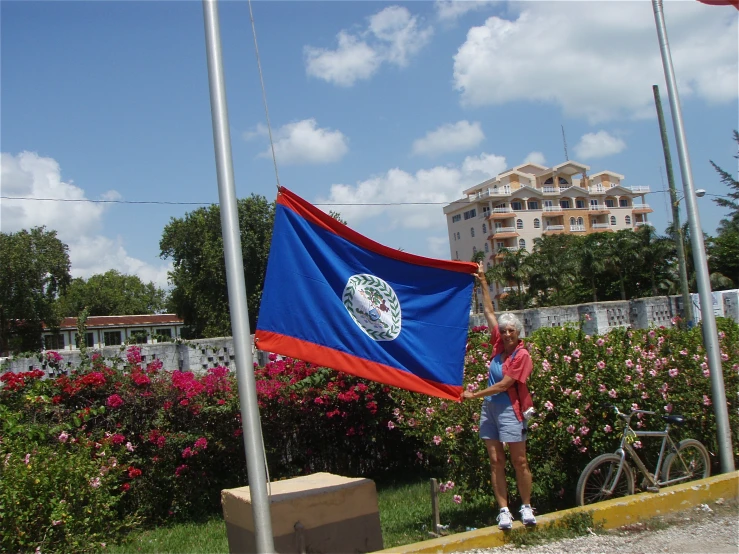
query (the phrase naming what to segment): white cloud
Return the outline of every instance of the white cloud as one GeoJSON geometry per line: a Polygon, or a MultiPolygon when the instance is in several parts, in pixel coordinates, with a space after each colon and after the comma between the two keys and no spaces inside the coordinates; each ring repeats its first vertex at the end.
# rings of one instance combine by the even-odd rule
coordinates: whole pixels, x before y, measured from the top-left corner
{"type": "MultiPolygon", "coordinates": [[[[511,18],[489,17],[483,26],[472,27],[454,57],[454,86],[461,94],[461,102],[472,107],[526,100],[560,105],[567,115],[586,118],[592,123],[623,117],[635,118],[654,117],[653,97],[650,85],[664,83],[664,77],[651,3],[647,2],[523,2],[510,4],[511,18]]],[[[739,65],[736,41],[738,29],[736,13],[694,2],[668,2],[664,8],[673,61],[681,97],[697,96],[709,102],[735,102],[738,94],[739,65]]]]}
{"type": "Polygon", "coordinates": [[[433,131],[428,132],[425,137],[414,141],[413,148],[413,153],[423,155],[434,155],[449,152],[463,151],[476,147],[483,141],[485,137],[479,122],[469,123],[466,119],[453,124],[446,124],[433,131]]]}
{"type": "MultiPolygon", "coordinates": [[[[139,276],[145,282],[153,281],[157,286],[167,287],[167,272],[171,265],[153,266],[128,255],[120,237],[115,241],[101,234],[107,205],[88,202],[76,202],[68,200],[88,200],[84,190],[70,182],[62,181],[60,166],[54,159],[40,156],[36,153],[22,152],[16,156],[6,153],[0,154],[0,166],[3,195],[36,198],[53,198],[63,201],[17,200],[3,199],[0,209],[3,232],[14,232],[39,226],[46,226],[47,230],[56,230],[58,238],[69,246],[72,277],[87,277],[113,269],[127,274],[139,276]]],[[[123,198],[117,191],[110,190],[101,195],[101,200],[115,200],[123,198]]]]}
{"type": "Polygon", "coordinates": [[[501,172],[506,166],[505,158],[484,153],[476,157],[467,157],[459,167],[439,166],[420,170],[413,174],[397,168],[392,169],[383,174],[360,182],[355,185],[335,184],[331,186],[328,198],[321,198],[315,201],[325,211],[336,210],[352,226],[372,218],[383,218],[382,225],[390,228],[427,229],[435,227],[444,228],[445,220],[442,210],[443,205],[461,197],[463,190],[501,172]],[[379,203],[393,205],[370,205],[379,203]]]}
{"type": "Polygon", "coordinates": [[[440,259],[448,257],[450,253],[449,246],[449,238],[446,236],[429,236],[426,240],[429,256],[431,257],[440,259]]]}
{"type": "Polygon", "coordinates": [[[390,6],[369,17],[368,26],[355,35],[343,30],[337,34],[337,48],[333,49],[305,46],[304,51],[307,74],[339,86],[350,87],[360,80],[366,80],[373,76],[384,62],[401,67],[407,66],[411,57],[417,54],[429,41],[433,33],[433,27],[423,25],[418,16],[413,16],[407,8],[398,6],[390,6]]]}
{"type": "MultiPolygon", "coordinates": [[[[321,164],[339,161],[348,151],[348,139],[341,131],[318,127],[316,119],[311,118],[283,125],[273,133],[275,153],[278,163],[287,164],[321,164]]],[[[260,124],[255,130],[244,132],[244,138],[249,139],[258,136],[267,136],[267,128],[260,124]]],[[[272,158],[272,153],[269,148],[258,155],[261,157],[272,158]]]]}
{"type": "Polygon", "coordinates": [[[574,147],[574,151],[578,159],[585,160],[604,157],[619,153],[626,148],[626,143],[621,139],[613,136],[603,130],[601,130],[596,133],[588,133],[582,136],[578,144],[574,147]]]}
{"type": "Polygon", "coordinates": [[[523,163],[533,163],[539,165],[545,166],[545,158],[543,153],[537,151],[533,151],[527,155],[523,163]]]}
{"type": "Polygon", "coordinates": [[[436,0],[435,7],[439,20],[446,21],[455,21],[467,13],[487,8],[492,5],[498,3],[494,0],[436,0]]]}

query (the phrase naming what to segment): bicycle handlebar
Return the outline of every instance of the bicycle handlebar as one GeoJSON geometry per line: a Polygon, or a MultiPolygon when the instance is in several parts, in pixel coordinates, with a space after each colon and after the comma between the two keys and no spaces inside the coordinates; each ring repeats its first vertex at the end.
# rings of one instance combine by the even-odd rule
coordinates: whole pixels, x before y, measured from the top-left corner
{"type": "Polygon", "coordinates": [[[636,414],[640,414],[655,415],[656,413],[651,411],[643,410],[638,410],[632,409],[630,413],[624,413],[619,410],[617,406],[609,404],[607,404],[603,407],[613,410],[616,414],[616,415],[625,419],[631,417],[636,414]]]}

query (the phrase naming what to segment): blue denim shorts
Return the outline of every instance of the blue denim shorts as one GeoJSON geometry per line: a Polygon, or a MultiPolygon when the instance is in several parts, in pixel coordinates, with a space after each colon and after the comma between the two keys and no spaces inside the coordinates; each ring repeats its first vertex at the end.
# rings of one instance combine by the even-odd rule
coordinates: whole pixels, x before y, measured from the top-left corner
{"type": "Polygon", "coordinates": [[[525,421],[518,421],[512,406],[510,404],[506,405],[502,405],[494,402],[484,401],[482,408],[479,429],[479,434],[482,439],[490,439],[508,443],[512,443],[525,441],[527,437],[527,426],[525,421]]]}

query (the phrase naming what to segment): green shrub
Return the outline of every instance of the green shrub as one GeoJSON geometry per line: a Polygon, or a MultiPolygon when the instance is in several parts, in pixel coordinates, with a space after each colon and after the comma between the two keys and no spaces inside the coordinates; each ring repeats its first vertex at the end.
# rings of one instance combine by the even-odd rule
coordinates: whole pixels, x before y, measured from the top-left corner
{"type": "Polygon", "coordinates": [[[138,524],[138,518],[133,514],[121,514],[116,510],[121,499],[120,476],[124,469],[118,463],[113,451],[102,445],[80,441],[74,443],[58,441],[56,445],[36,444],[18,437],[12,438],[4,437],[0,447],[0,550],[7,552],[27,552],[34,551],[70,553],[99,551],[105,543],[119,541],[138,524]]]}

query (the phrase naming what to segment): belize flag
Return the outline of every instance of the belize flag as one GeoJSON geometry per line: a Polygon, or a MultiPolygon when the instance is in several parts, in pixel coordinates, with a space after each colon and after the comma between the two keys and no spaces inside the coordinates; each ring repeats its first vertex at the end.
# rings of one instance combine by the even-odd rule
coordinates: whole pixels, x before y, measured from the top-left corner
{"type": "Polygon", "coordinates": [[[413,255],[381,245],[359,234],[286,189],[279,187],[271,247],[255,337],[256,346],[262,350],[288,356],[378,382],[457,401],[462,391],[463,368],[476,263],[438,260],[413,255]]]}

